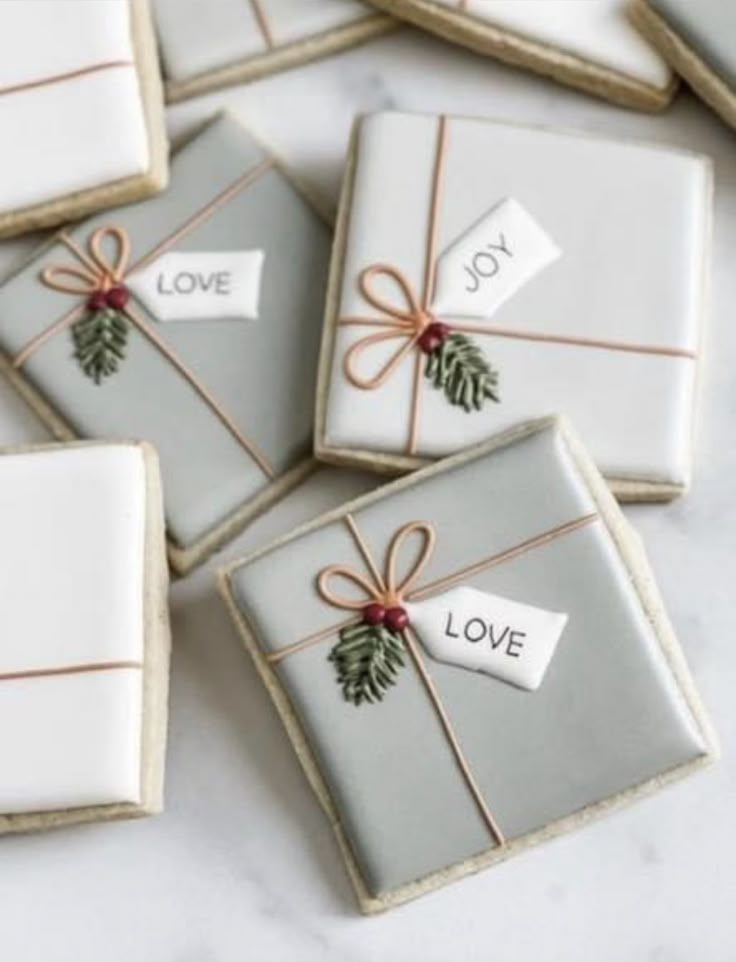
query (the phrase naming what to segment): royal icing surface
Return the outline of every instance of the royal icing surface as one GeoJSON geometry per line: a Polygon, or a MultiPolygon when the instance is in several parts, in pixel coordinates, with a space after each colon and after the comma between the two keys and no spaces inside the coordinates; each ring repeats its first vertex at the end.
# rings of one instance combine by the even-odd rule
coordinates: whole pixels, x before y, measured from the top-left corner
{"type": "Polygon", "coordinates": [[[307,39],[347,25],[370,15],[374,11],[356,0],[281,0],[209,0],[207,17],[202,18],[198,0],[154,0],[154,8],[167,79],[182,80],[266,53],[271,49],[307,39]]]}
{"type": "Polygon", "coordinates": [[[129,0],[32,0],[4,0],[0,5],[0,125],[16,134],[3,142],[3,167],[0,182],[0,211],[27,206],[145,172],[149,166],[149,147],[133,47],[129,0]],[[63,76],[81,70],[78,76],[63,76]]]}
{"type": "Polygon", "coordinates": [[[258,639],[248,645],[269,662],[313,748],[318,766],[369,894],[379,896],[534,832],[537,839],[562,818],[570,829],[579,814],[701,757],[708,749],[699,720],[672,670],[680,658],[665,651],[662,626],[646,605],[638,574],[611,529],[625,521],[603,497],[598,503],[571,445],[557,426],[543,422],[488,448],[419,472],[353,502],[234,567],[228,576],[234,600],[258,639]],[[489,652],[492,624],[496,670],[520,670],[524,652],[543,656],[525,678],[531,691],[489,676],[433,646],[433,613],[453,614],[450,643],[489,652]],[[399,641],[370,657],[371,638],[363,631],[367,601],[387,607],[383,622],[399,641]],[[388,607],[404,606],[409,619],[403,630],[388,607]]]}
{"type": "Polygon", "coordinates": [[[325,423],[325,445],[406,455],[410,448],[415,364],[420,371],[414,454],[423,458],[443,456],[528,419],[555,412],[566,413],[577,426],[607,476],[685,484],[689,476],[692,417],[710,208],[709,165],[702,157],[659,148],[475,120],[386,113],[368,118],[361,127],[347,238],[325,423]],[[408,341],[411,296],[418,306],[423,292],[430,225],[434,223],[436,259],[506,197],[516,199],[563,253],[518,289],[488,317],[473,318],[437,310],[435,320],[464,332],[497,376],[497,401],[469,411],[449,400],[427,375],[419,344],[409,348],[384,378],[378,375],[408,341]],[[446,124],[441,185],[435,180],[440,124],[446,124]],[[403,287],[384,274],[364,275],[374,265],[389,265],[403,276],[403,287]],[[437,218],[429,220],[435,197],[437,218]]]}
{"type": "MultiPolygon", "coordinates": [[[[665,61],[637,32],[627,19],[626,0],[469,0],[463,7],[469,15],[570,53],[658,88],[665,88],[671,80],[672,74],[665,61]]],[[[438,0],[443,6],[458,7],[457,0],[438,0]]]]}
{"type": "Polygon", "coordinates": [[[70,447],[0,457],[0,529],[3,533],[0,568],[3,601],[0,610],[0,813],[41,811],[140,800],[145,504],[145,470],[142,451],[133,445],[70,447]]]}

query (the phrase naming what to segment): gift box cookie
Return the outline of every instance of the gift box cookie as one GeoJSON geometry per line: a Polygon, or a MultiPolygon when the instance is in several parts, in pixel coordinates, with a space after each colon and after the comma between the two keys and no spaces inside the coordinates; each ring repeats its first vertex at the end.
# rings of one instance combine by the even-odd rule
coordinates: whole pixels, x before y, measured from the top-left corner
{"type": "Polygon", "coordinates": [[[349,156],[333,258],[321,363],[316,435],[317,457],[391,471],[407,470],[480,441],[513,424],[552,413],[568,414],[618,495],[631,499],[668,499],[682,492],[690,482],[694,401],[710,229],[711,175],[707,158],[658,147],[475,119],[384,113],[367,117],[357,126],[349,156]]]}
{"type": "Polygon", "coordinates": [[[166,186],[168,161],[161,89],[152,22],[147,0],[33,0],[4,0],[0,5],[0,125],[13,135],[3,138],[3,162],[0,180],[0,237],[58,224],[118,204],[131,202],[158,192],[166,186]]]}
{"type": "Polygon", "coordinates": [[[702,0],[696,5],[683,0],[638,0],[629,7],[633,22],[646,38],[701,97],[707,103],[732,127],[736,127],[736,51],[733,40],[736,29],[736,14],[732,4],[713,0],[702,0]]]}
{"type": "Polygon", "coordinates": [[[456,0],[373,0],[376,6],[472,50],[534,71],[618,104],[642,110],[661,110],[669,104],[676,88],[674,75],[661,55],[633,29],[626,16],[627,0],[456,0]]]}
{"type": "Polygon", "coordinates": [[[567,428],[551,419],[523,427],[381,488],[309,524],[223,573],[222,588],[244,641],[273,698],[306,773],[335,830],[364,912],[391,907],[579,825],[705,764],[715,746],[639,543],[591,462],[567,428]]]}
{"type": "Polygon", "coordinates": [[[177,571],[186,571],[302,478],[311,465],[312,408],[331,233],[272,159],[234,119],[222,115],[185,146],[173,160],[171,188],[163,196],[105,214],[62,231],[0,290],[0,347],[23,382],[29,399],[60,437],[139,437],[154,443],[162,463],[171,561],[177,571]]]}
{"type": "Polygon", "coordinates": [[[177,0],[153,0],[164,72],[167,100],[177,101],[222,87],[247,81],[319,58],[365,41],[386,32],[394,26],[393,20],[358,0],[263,0],[208,0],[204,15],[204,6],[184,6],[177,0]]]}
{"type": "Polygon", "coordinates": [[[161,810],[167,709],[169,634],[167,600],[168,578],[157,456],[147,444],[92,444],[17,449],[0,455],[0,580],[3,586],[3,603],[0,607],[0,833],[47,828],[75,822],[140,816],[161,810]]]}

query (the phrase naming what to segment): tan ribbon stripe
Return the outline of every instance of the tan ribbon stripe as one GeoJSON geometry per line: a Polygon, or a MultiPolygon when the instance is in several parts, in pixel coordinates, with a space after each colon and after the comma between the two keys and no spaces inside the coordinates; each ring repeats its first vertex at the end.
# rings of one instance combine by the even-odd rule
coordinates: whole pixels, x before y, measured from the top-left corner
{"type": "MultiPolygon", "coordinates": [[[[526,553],[598,520],[598,516],[595,512],[580,518],[564,523],[485,558],[448,575],[431,582],[418,589],[407,591],[404,596],[407,601],[420,600],[445,589],[460,580],[470,577],[496,565],[512,560],[526,553]]],[[[311,646],[335,634],[344,627],[355,623],[356,619],[352,618],[321,630],[265,656],[270,663],[278,663],[288,656],[311,646]]],[[[363,601],[356,608],[365,606],[363,601]]],[[[352,524],[352,517],[348,522],[346,517],[346,523],[352,524]]]]}
{"type": "Polygon", "coordinates": [[[697,352],[686,349],[582,337],[530,332],[524,332],[506,328],[462,323],[451,323],[451,329],[465,333],[475,333],[495,337],[554,344],[575,346],[612,351],[617,351],[647,355],[696,359],[697,352]]]}
{"type": "Polygon", "coordinates": [[[458,765],[476,803],[492,835],[499,846],[504,846],[506,842],[505,836],[487,804],[463,751],[435,684],[428,671],[424,660],[421,655],[412,630],[407,630],[403,633],[405,643],[432,703],[441,725],[458,765]]]}
{"type": "Polygon", "coordinates": [[[179,372],[240,444],[269,479],[273,480],[275,476],[274,470],[263,454],[258,449],[251,440],[247,438],[204,384],[167,344],[153,328],[131,307],[127,306],[125,310],[126,315],[139,330],[179,372]]]}
{"type": "Polygon", "coordinates": [[[123,68],[131,68],[135,66],[134,61],[127,59],[107,61],[45,77],[23,82],[10,86],[0,87],[0,97],[44,86],[52,85],[83,76],[110,69],[123,68]]]}
{"type": "Polygon", "coordinates": [[[597,513],[592,513],[577,519],[564,523],[496,554],[466,567],[450,575],[429,583],[420,589],[407,595],[407,600],[419,600],[446,588],[464,579],[502,563],[513,560],[531,550],[545,545],[561,536],[571,533],[596,521],[599,517],[597,513]]]}
{"type": "MultiPolygon", "coordinates": [[[[362,575],[344,566],[330,566],[321,572],[318,581],[319,589],[325,600],[334,605],[353,609],[365,606],[365,601],[341,598],[332,592],[328,584],[330,577],[336,574],[348,578],[369,591],[367,595],[389,606],[400,603],[427,563],[434,548],[436,537],[435,529],[427,522],[412,522],[399,529],[392,539],[387,558],[385,577],[381,575],[368,545],[349,513],[344,519],[374,580],[374,585],[367,583],[362,575]],[[403,581],[399,581],[396,571],[397,558],[404,541],[414,532],[422,533],[424,542],[419,556],[403,581]]],[[[498,846],[505,845],[505,839],[480,790],[433,680],[430,675],[411,631],[403,631],[402,635],[415,667],[429,697],[452,752],[474,800],[498,846]]]]}
{"type": "MultiPolygon", "coordinates": [[[[368,390],[379,388],[392,376],[410,353],[415,352],[407,448],[407,454],[416,454],[422,390],[422,354],[419,343],[422,334],[428,325],[438,320],[432,313],[431,304],[433,299],[437,264],[437,247],[441,204],[444,185],[448,137],[448,120],[444,115],[439,118],[436,151],[433,170],[425,254],[423,292],[420,301],[409,278],[398,267],[385,263],[375,263],[360,271],[358,282],[360,292],[366,302],[384,317],[347,316],[337,320],[339,326],[366,326],[379,328],[378,332],[368,334],[354,342],[345,353],[343,367],[346,378],[356,387],[368,390]],[[397,339],[402,342],[375,375],[366,377],[360,374],[357,363],[362,354],[377,344],[397,339]],[[398,289],[402,304],[390,301],[376,290],[374,282],[379,277],[391,279],[398,289]]],[[[446,324],[453,331],[526,341],[676,358],[697,359],[697,352],[679,348],[582,337],[518,331],[512,329],[447,320],[446,324]]]]}
{"type": "Polygon", "coordinates": [[[288,656],[310,647],[319,642],[339,632],[342,628],[347,627],[356,623],[356,618],[352,617],[307,636],[299,641],[274,652],[266,653],[266,660],[271,664],[278,664],[288,656]]]}
{"type": "Polygon", "coordinates": [[[256,19],[264,41],[269,49],[273,50],[276,46],[269,22],[262,4],[261,0],[250,0],[254,15],[256,19]]]}
{"type": "Polygon", "coordinates": [[[112,662],[87,663],[49,668],[23,670],[12,672],[0,673],[0,681],[24,679],[96,672],[125,669],[143,669],[143,663],[139,661],[110,661],[112,662]]]}
{"type": "Polygon", "coordinates": [[[133,273],[142,270],[168,250],[177,242],[212,216],[239,193],[267,172],[277,166],[272,158],[267,158],[237,178],[183,223],[180,227],[165,238],[148,253],[132,264],[129,273],[133,273]]]}
{"type": "MultiPolygon", "coordinates": [[[[144,268],[208,218],[238,193],[274,166],[274,162],[268,158],[238,178],[128,269],[131,251],[130,239],[124,228],[115,225],[98,228],[89,238],[87,251],[68,233],[62,232],[58,238],[74,255],[82,266],[49,265],[42,272],[42,281],[53,289],[76,295],[88,295],[97,290],[105,291],[122,282],[129,274],[144,268]],[[104,250],[104,239],[114,237],[117,247],[117,257],[111,262],[104,250]]],[[[131,322],[179,372],[270,480],[275,477],[275,472],[265,457],[237,426],[205,385],[168,345],[165,341],[129,303],[123,310],[131,322]]],[[[18,369],[50,338],[72,324],[87,309],[84,303],[73,308],[27,343],[12,359],[12,366],[18,369]]]]}

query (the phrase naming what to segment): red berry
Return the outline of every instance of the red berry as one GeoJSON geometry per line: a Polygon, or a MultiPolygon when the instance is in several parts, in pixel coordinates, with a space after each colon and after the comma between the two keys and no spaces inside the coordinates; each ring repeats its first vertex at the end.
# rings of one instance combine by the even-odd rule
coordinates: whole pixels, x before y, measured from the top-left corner
{"type": "Polygon", "coordinates": [[[105,309],[107,305],[107,301],[105,293],[101,291],[95,291],[89,298],[87,304],[90,310],[97,311],[105,309]]]}
{"type": "Polygon", "coordinates": [[[407,612],[400,606],[390,608],[385,612],[384,623],[385,627],[394,632],[400,632],[408,626],[409,622],[409,618],[407,612]]]}
{"type": "Polygon", "coordinates": [[[117,286],[110,289],[106,295],[106,302],[109,307],[115,310],[120,310],[124,309],[128,302],[130,296],[128,290],[123,286],[117,286]]]}
{"type": "Polygon", "coordinates": [[[382,624],[386,615],[386,610],[384,606],[378,603],[371,603],[364,608],[362,613],[363,617],[363,620],[366,624],[374,626],[382,624]]]}
{"type": "Polygon", "coordinates": [[[451,332],[449,326],[441,322],[432,322],[424,330],[418,341],[419,346],[422,351],[428,354],[432,353],[438,349],[451,332]]]}

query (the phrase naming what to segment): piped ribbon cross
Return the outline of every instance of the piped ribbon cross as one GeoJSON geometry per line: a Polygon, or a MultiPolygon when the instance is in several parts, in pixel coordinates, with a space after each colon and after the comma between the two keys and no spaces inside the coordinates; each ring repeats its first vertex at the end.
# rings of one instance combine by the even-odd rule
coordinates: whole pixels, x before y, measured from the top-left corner
{"type": "Polygon", "coordinates": [[[88,252],[74,244],[74,251],[81,265],[49,265],[42,272],[41,276],[44,283],[51,288],[66,293],[84,295],[105,295],[118,288],[129,296],[123,283],[130,260],[131,246],[129,237],[125,229],[117,226],[105,226],[94,231],[88,241],[88,252]],[[103,245],[107,237],[113,238],[116,243],[116,254],[110,260],[105,253],[103,245]]]}
{"type": "Polygon", "coordinates": [[[405,525],[396,532],[391,542],[386,560],[385,575],[381,574],[371,560],[370,569],[371,577],[345,565],[331,565],[321,571],[318,577],[318,588],[323,598],[332,605],[350,611],[361,611],[364,624],[371,626],[383,626],[392,632],[401,632],[409,626],[409,616],[402,605],[406,597],[416,584],[432,554],[436,539],[435,529],[428,522],[414,521],[405,525]],[[404,543],[415,531],[422,536],[422,546],[415,562],[403,579],[399,580],[397,576],[397,559],[404,543]],[[350,581],[365,593],[364,599],[355,599],[341,595],[331,589],[329,582],[338,576],[350,581]]]}
{"type": "Polygon", "coordinates": [[[435,388],[442,390],[448,402],[469,412],[481,410],[487,400],[499,401],[498,374],[469,335],[484,333],[483,326],[439,319],[426,303],[421,302],[409,280],[398,268],[390,264],[376,263],[362,270],[358,279],[358,286],[362,296],[369,305],[385,317],[378,318],[344,317],[337,322],[342,326],[357,325],[380,327],[379,331],[365,335],[352,344],[344,356],[344,374],[356,388],[367,390],[380,388],[396,371],[408,355],[418,350],[413,392],[412,437],[409,447],[413,451],[418,403],[418,384],[422,356],[426,356],[423,373],[435,388]],[[374,375],[366,376],[360,372],[360,361],[365,352],[376,346],[397,339],[402,342],[374,375]],[[376,289],[376,280],[387,277],[397,286],[401,301],[389,300],[376,289]]]}
{"type": "Polygon", "coordinates": [[[411,595],[434,550],[436,534],[431,522],[413,521],[404,525],[394,534],[387,553],[384,574],[380,571],[352,516],[347,515],[345,520],[369,571],[369,576],[346,565],[329,565],[318,574],[317,583],[320,594],[329,604],[345,610],[362,612],[362,620],[339,630],[340,639],[328,657],[336,666],[344,697],[357,705],[381,699],[386,688],[394,683],[397,672],[404,664],[404,650],[408,652],[434,709],[450,748],[476,805],[496,844],[504,845],[505,838],[477,783],[434,683],[426,667],[410,626],[409,617],[402,603],[411,595]],[[407,539],[416,533],[422,538],[419,551],[404,578],[398,576],[398,558],[407,539]],[[364,593],[364,598],[354,598],[334,592],[329,583],[335,578],[342,578],[351,582],[364,593]]]}
{"type": "MultiPolygon", "coordinates": [[[[364,389],[378,388],[390,377],[409,353],[416,347],[428,354],[433,352],[451,332],[451,327],[446,323],[440,321],[426,308],[422,306],[411,284],[402,272],[389,264],[375,264],[363,270],[359,275],[358,284],[361,294],[368,304],[387,317],[373,322],[386,328],[378,333],[369,334],[355,342],[345,354],[344,365],[345,373],[353,384],[364,389]],[[396,339],[405,339],[380,370],[373,377],[362,377],[357,368],[359,357],[373,345],[396,339]],[[404,302],[404,307],[398,306],[374,290],[373,280],[382,276],[389,277],[396,283],[404,302]]],[[[356,323],[368,323],[367,319],[356,319],[356,323]]],[[[341,323],[348,324],[352,319],[346,318],[341,323]]]]}
{"type": "MultiPolygon", "coordinates": [[[[124,357],[130,323],[171,363],[269,479],[274,477],[273,468],[251,440],[243,433],[205,385],[136,309],[129,291],[124,282],[127,275],[149,263],[167,248],[172,239],[183,235],[190,226],[186,224],[174,235],[131,267],[131,243],[127,231],[122,226],[108,225],[96,229],[89,237],[86,249],[64,230],[58,238],[76,258],[77,264],[50,264],[41,271],[41,281],[53,290],[87,298],[30,341],[13,360],[13,366],[19,369],[41,344],[60,331],[70,326],[75,348],[75,355],[84,373],[98,383],[117,371],[124,357]],[[114,253],[108,257],[104,247],[110,239],[114,244],[114,253]]],[[[225,198],[246,184],[259,172],[259,168],[239,180],[220,197],[225,198]]],[[[190,221],[192,226],[201,220],[202,214],[190,221]]],[[[218,197],[203,214],[220,202],[218,197]]]]}

